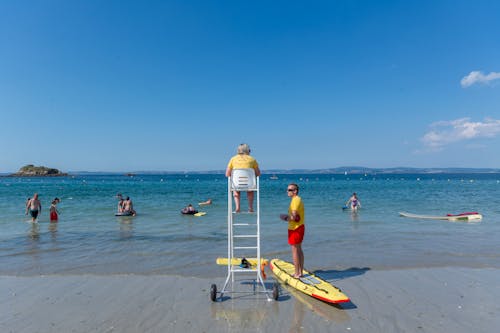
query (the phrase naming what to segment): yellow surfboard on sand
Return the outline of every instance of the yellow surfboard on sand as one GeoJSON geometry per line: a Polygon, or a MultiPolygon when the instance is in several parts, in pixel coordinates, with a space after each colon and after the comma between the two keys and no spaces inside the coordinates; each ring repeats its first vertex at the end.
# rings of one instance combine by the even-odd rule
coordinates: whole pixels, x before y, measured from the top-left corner
{"type": "MultiPolygon", "coordinates": [[[[219,265],[227,265],[228,263],[228,258],[224,258],[220,257],[216,259],[216,263],[219,265]]],[[[252,267],[255,267],[257,264],[257,258],[245,258],[252,267]]],[[[233,265],[239,265],[243,262],[242,261],[243,258],[239,258],[233,257],[231,263],[233,265]]],[[[268,260],[263,258],[261,258],[261,263],[265,265],[269,264],[268,263],[268,260]]]]}
{"type": "MultiPolygon", "coordinates": [[[[231,261],[231,265],[243,265],[243,259],[245,259],[249,266],[244,268],[254,269],[255,271],[258,262],[257,258],[241,258],[233,257],[231,261]]],[[[267,277],[264,270],[265,266],[269,263],[267,259],[261,258],[261,262],[260,269],[263,280],[264,279],[268,278],[267,277]]],[[[228,265],[229,259],[220,257],[216,259],[216,263],[219,265],[228,265]]]]}
{"type": "Polygon", "coordinates": [[[295,271],[294,265],[288,262],[278,259],[272,259],[270,265],[271,268],[278,280],[285,284],[310,296],[326,302],[334,304],[348,302],[350,301],[349,297],[342,293],[340,289],[310,272],[303,270],[303,276],[300,278],[294,278],[293,275],[295,271]]]}

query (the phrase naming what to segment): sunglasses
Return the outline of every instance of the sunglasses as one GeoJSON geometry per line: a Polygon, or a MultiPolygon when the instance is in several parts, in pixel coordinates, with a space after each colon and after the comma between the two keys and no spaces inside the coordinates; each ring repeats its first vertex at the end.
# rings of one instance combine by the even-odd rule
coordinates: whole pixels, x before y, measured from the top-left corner
{"type": "Polygon", "coordinates": [[[296,189],[287,189],[288,192],[292,192],[297,190],[296,189]]]}

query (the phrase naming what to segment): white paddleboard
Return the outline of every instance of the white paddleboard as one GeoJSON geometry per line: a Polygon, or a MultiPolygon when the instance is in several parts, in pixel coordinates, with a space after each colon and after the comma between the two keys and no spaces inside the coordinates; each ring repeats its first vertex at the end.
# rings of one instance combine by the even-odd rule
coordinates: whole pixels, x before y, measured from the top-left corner
{"type": "Polygon", "coordinates": [[[482,219],[482,215],[478,213],[472,214],[467,214],[449,215],[441,216],[423,215],[415,214],[404,212],[400,212],[399,215],[403,217],[419,219],[431,219],[438,220],[459,221],[463,221],[480,220],[482,219]]]}

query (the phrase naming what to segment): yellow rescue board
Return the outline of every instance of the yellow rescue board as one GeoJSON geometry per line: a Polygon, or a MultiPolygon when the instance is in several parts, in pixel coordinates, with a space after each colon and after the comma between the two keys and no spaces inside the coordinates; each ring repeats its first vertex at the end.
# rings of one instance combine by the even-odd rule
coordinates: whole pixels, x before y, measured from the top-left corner
{"type": "Polygon", "coordinates": [[[303,277],[299,278],[294,278],[293,275],[295,271],[294,265],[288,262],[278,259],[272,259],[270,265],[270,266],[277,279],[289,286],[310,296],[329,303],[342,303],[350,301],[349,297],[344,294],[338,288],[326,281],[303,269],[303,277]]]}
{"type": "MultiPolygon", "coordinates": [[[[219,265],[228,265],[228,258],[222,258],[220,257],[216,259],[216,263],[219,265]]],[[[233,257],[231,263],[233,265],[239,265],[242,263],[242,259],[244,258],[239,258],[233,257]]],[[[257,262],[257,258],[246,258],[246,259],[251,266],[256,266],[257,262]]],[[[261,258],[261,263],[265,265],[269,264],[268,263],[268,260],[263,258],[261,258]]]]}
{"type": "Polygon", "coordinates": [[[206,212],[199,212],[192,215],[196,216],[197,216],[197,217],[206,215],[206,212]]]}

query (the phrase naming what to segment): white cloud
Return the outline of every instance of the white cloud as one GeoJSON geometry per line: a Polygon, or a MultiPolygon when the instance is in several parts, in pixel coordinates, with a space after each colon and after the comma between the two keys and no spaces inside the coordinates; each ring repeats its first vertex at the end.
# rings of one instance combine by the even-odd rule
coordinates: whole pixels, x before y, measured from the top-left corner
{"type": "Polygon", "coordinates": [[[498,79],[500,79],[500,73],[496,72],[489,72],[491,73],[485,75],[480,71],[472,71],[466,76],[462,78],[461,83],[462,88],[466,88],[474,84],[479,83],[487,84],[491,81],[498,79]]]}
{"type": "Polygon", "coordinates": [[[500,134],[500,120],[487,118],[482,122],[474,122],[470,121],[470,118],[463,118],[450,121],[442,121],[434,123],[430,125],[431,129],[421,139],[425,146],[432,150],[440,150],[445,146],[452,143],[465,140],[470,140],[478,138],[493,138],[500,134]]]}

